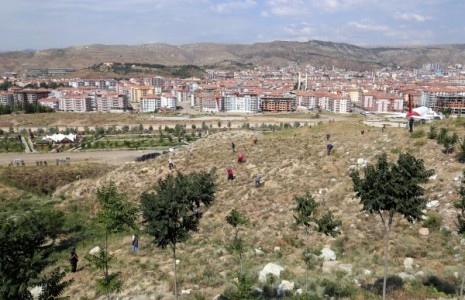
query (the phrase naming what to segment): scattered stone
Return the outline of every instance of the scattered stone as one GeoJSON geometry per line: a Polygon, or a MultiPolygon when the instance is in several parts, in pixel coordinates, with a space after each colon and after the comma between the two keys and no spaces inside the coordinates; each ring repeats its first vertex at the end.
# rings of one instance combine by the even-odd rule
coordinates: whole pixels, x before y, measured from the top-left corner
{"type": "Polygon", "coordinates": [[[280,252],[281,251],[280,247],[276,246],[275,248],[274,246],[274,252],[280,252]]]}
{"type": "Polygon", "coordinates": [[[405,269],[408,270],[414,269],[413,268],[413,258],[409,257],[406,257],[404,260],[403,264],[405,269]]]}
{"type": "Polygon", "coordinates": [[[438,206],[439,202],[438,200],[434,200],[429,202],[428,202],[426,206],[428,207],[426,208],[432,208],[438,206]]]}
{"type": "Polygon", "coordinates": [[[453,275],[454,277],[458,279],[459,277],[459,273],[458,272],[454,272],[453,275]]]}
{"type": "Polygon", "coordinates": [[[181,290],[181,295],[189,295],[191,293],[191,289],[187,289],[185,290],[181,290]]]}
{"type": "Polygon", "coordinates": [[[459,179],[459,177],[454,177],[454,181],[458,181],[459,179]]]}
{"type": "Polygon", "coordinates": [[[93,248],[89,251],[90,256],[91,255],[95,255],[98,254],[101,250],[102,249],[98,246],[97,246],[93,248]]]}
{"type": "Polygon", "coordinates": [[[332,261],[336,260],[336,255],[334,251],[333,251],[329,248],[323,248],[321,251],[321,255],[319,257],[323,259],[325,261],[334,260],[332,261]]]}
{"type": "Polygon", "coordinates": [[[436,180],[437,179],[437,175],[436,174],[431,176],[428,178],[431,180],[436,180]]]}
{"type": "Polygon", "coordinates": [[[40,294],[41,296],[42,291],[42,287],[40,286],[36,286],[30,290],[31,296],[32,294],[33,299],[39,299],[40,294]]]}
{"type": "Polygon", "coordinates": [[[302,293],[302,288],[301,290],[300,288],[296,290],[295,293],[297,295],[301,295],[302,293]]]}
{"type": "Polygon", "coordinates": [[[372,271],[367,269],[364,269],[363,272],[364,275],[369,276],[372,274],[372,271]]]}
{"type": "Polygon", "coordinates": [[[180,260],[178,259],[175,261],[176,265],[180,264],[180,260]]]}
{"type": "Polygon", "coordinates": [[[416,275],[414,276],[419,277],[423,277],[424,276],[424,272],[422,271],[420,271],[414,274],[416,275]]]}
{"type": "Polygon", "coordinates": [[[397,274],[402,280],[414,280],[415,278],[416,277],[412,275],[405,272],[401,272],[397,274]]]}
{"type": "Polygon", "coordinates": [[[428,236],[429,234],[429,229],[424,227],[419,229],[419,234],[422,236],[428,236]]]}
{"type": "Polygon", "coordinates": [[[262,282],[266,282],[266,278],[267,274],[272,274],[276,277],[279,278],[281,271],[285,270],[284,269],[283,267],[273,263],[268,263],[259,273],[259,281],[262,282]]]}
{"type": "Polygon", "coordinates": [[[200,286],[196,284],[196,286],[195,284],[193,288],[196,290],[199,290],[200,288],[200,286]]]}
{"type": "Polygon", "coordinates": [[[294,288],[295,284],[296,283],[285,280],[282,280],[280,284],[279,283],[279,287],[283,292],[288,291],[292,291],[294,288]]]}
{"type": "Polygon", "coordinates": [[[261,256],[263,256],[265,253],[260,249],[256,249],[254,250],[256,255],[261,256]]]}

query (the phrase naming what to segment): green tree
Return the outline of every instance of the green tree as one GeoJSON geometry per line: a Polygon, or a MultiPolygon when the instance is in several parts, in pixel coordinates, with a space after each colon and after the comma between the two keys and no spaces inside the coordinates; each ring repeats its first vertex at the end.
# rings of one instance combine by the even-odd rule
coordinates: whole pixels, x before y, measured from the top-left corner
{"type": "Polygon", "coordinates": [[[61,231],[64,221],[63,214],[59,212],[43,211],[31,211],[26,213],[18,214],[11,216],[1,216],[0,222],[0,299],[33,299],[28,288],[41,284],[42,281],[40,275],[42,271],[53,263],[51,256],[55,248],[55,240],[61,231]]]}
{"type": "Polygon", "coordinates": [[[126,194],[118,192],[114,182],[110,182],[109,184],[97,189],[96,195],[102,208],[97,214],[97,221],[103,225],[105,233],[104,248],[96,255],[88,255],[86,257],[95,269],[100,270],[103,274],[102,278],[97,279],[96,286],[98,291],[106,294],[106,298],[110,299],[110,293],[121,291],[123,283],[119,278],[120,272],[111,274],[110,275],[109,270],[111,263],[115,258],[109,254],[108,245],[108,239],[110,234],[124,231],[126,228],[135,226],[136,215],[138,211],[137,206],[127,201],[126,194]]]}
{"type": "Polygon", "coordinates": [[[296,226],[304,226],[306,239],[305,246],[305,250],[303,254],[303,259],[306,265],[306,290],[308,293],[308,272],[311,267],[313,267],[313,256],[309,250],[309,239],[310,231],[313,230],[320,233],[334,237],[340,234],[337,227],[341,226],[342,221],[334,219],[333,213],[329,211],[319,218],[318,209],[319,205],[311,195],[307,191],[306,194],[302,196],[293,196],[297,206],[293,209],[296,214],[294,216],[296,226]]]}
{"type": "Polygon", "coordinates": [[[194,212],[194,208],[200,209],[200,203],[208,207],[213,203],[217,186],[215,182],[216,175],[216,171],[213,167],[209,172],[202,171],[192,173],[185,175],[179,171],[174,177],[171,173],[164,179],[160,179],[154,188],[154,192],[145,192],[141,194],[141,202],[143,214],[146,225],[146,230],[149,235],[153,236],[153,242],[157,247],[164,248],[170,247],[173,255],[174,277],[174,293],[177,300],[176,255],[177,244],[184,242],[190,238],[191,232],[197,232],[200,219],[202,215],[194,212]]]}
{"type": "Polygon", "coordinates": [[[221,120],[220,122],[219,120],[217,124],[218,128],[221,128],[222,124],[221,120]]]}
{"type": "Polygon", "coordinates": [[[63,280],[67,272],[60,271],[59,268],[55,268],[52,272],[43,278],[40,285],[42,287],[42,291],[39,296],[39,300],[64,300],[69,298],[67,297],[58,297],[63,294],[64,290],[74,282],[73,278],[64,282],[63,280]]]}
{"type": "Polygon", "coordinates": [[[423,214],[422,211],[426,205],[426,199],[422,197],[426,191],[419,185],[427,182],[429,177],[434,174],[434,170],[426,170],[422,159],[417,159],[409,153],[401,153],[396,163],[388,162],[386,152],[379,156],[377,165],[367,165],[364,169],[364,179],[360,177],[359,171],[355,171],[351,173],[355,194],[359,198],[362,205],[362,210],[370,213],[379,215],[381,221],[384,228],[385,244],[384,266],[383,299],[386,299],[386,286],[388,262],[389,244],[389,240],[394,217],[396,213],[400,214],[409,222],[420,220],[423,214]]]}
{"type": "Polygon", "coordinates": [[[245,247],[243,239],[239,235],[239,226],[246,226],[249,222],[248,218],[237,210],[233,209],[226,217],[226,222],[234,228],[234,235],[233,240],[227,248],[230,253],[239,253],[240,268],[240,272],[243,273],[243,254],[245,251],[245,247]]]}

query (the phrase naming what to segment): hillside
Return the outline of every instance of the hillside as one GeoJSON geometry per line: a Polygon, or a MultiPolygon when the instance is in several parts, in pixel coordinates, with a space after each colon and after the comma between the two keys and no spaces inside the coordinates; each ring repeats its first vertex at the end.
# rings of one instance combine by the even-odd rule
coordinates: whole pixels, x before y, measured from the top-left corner
{"type": "Polygon", "coordinates": [[[230,63],[237,64],[248,64],[274,66],[286,66],[292,63],[297,63],[303,66],[308,64],[318,67],[322,66],[343,68],[363,71],[388,66],[400,66],[410,68],[418,68],[427,63],[438,63],[442,64],[461,63],[465,60],[465,45],[408,46],[400,47],[363,47],[347,44],[312,40],[307,42],[276,41],[268,43],[258,43],[250,45],[204,43],[175,46],[165,44],[123,45],[95,45],[75,46],[62,49],[53,49],[34,51],[21,51],[0,53],[0,72],[10,71],[23,72],[29,68],[36,68],[71,67],[81,70],[80,74],[91,76],[94,72],[82,71],[97,64],[108,62],[161,64],[169,66],[193,64],[199,66],[218,67],[227,67],[230,63]]]}
{"type": "MultiPolygon", "coordinates": [[[[225,216],[234,208],[251,218],[251,223],[242,233],[248,248],[245,258],[245,270],[254,277],[270,261],[286,268],[281,278],[295,282],[300,288],[304,283],[305,268],[301,259],[304,237],[303,230],[293,225],[294,195],[301,195],[307,191],[314,195],[324,210],[331,210],[342,222],[342,235],[336,238],[329,238],[311,234],[311,245],[317,253],[325,246],[335,250],[338,262],[352,266],[351,275],[342,271],[322,272],[321,263],[309,274],[313,287],[319,287],[324,278],[356,289],[353,299],[378,299],[372,294],[361,290],[356,284],[371,284],[382,275],[383,233],[378,218],[361,212],[358,200],[353,197],[352,184],[348,175],[350,169],[362,167],[366,162],[375,163],[377,155],[385,151],[391,159],[396,159],[398,153],[407,151],[424,160],[427,169],[435,169],[437,176],[426,185],[428,200],[435,204],[425,212],[439,226],[430,226],[430,233],[424,236],[418,233],[423,224],[410,224],[396,217],[392,235],[389,274],[395,274],[405,271],[416,279],[406,282],[403,290],[390,295],[395,299],[436,299],[448,296],[420,284],[424,277],[432,274],[456,283],[454,272],[462,272],[461,260],[457,260],[459,240],[454,231],[455,210],[451,204],[457,198],[456,189],[460,182],[464,166],[455,159],[453,154],[446,155],[435,141],[422,137],[412,139],[404,128],[388,128],[384,133],[378,128],[370,128],[355,120],[279,131],[271,133],[259,133],[251,131],[226,131],[211,135],[192,144],[194,151],[193,159],[189,158],[187,148],[177,150],[172,157],[179,171],[186,173],[216,167],[219,187],[214,205],[204,212],[199,232],[179,248],[179,289],[192,289],[191,296],[181,296],[186,299],[209,299],[232,287],[238,266],[238,260],[227,252],[226,245],[230,242],[232,231],[225,221],[225,216]],[[231,141],[235,142],[238,151],[246,154],[246,162],[239,165],[230,149],[231,141]],[[264,186],[255,189],[252,177],[258,172],[263,174],[264,186]],[[334,149],[330,157],[326,153],[326,133],[330,133],[334,149]],[[237,177],[235,181],[226,181],[226,169],[232,165],[237,177]],[[406,270],[404,264],[405,257],[413,258],[413,269],[406,270]],[[258,145],[253,145],[252,140],[257,137],[258,145]],[[366,134],[359,134],[363,128],[366,134]]],[[[156,182],[168,174],[167,157],[163,156],[151,161],[123,165],[115,169],[110,168],[98,177],[82,178],[57,188],[53,198],[57,207],[74,212],[74,218],[83,226],[94,216],[96,207],[95,189],[111,180],[115,182],[119,190],[126,193],[130,200],[137,202],[141,193],[151,189],[156,182]]],[[[147,235],[141,235],[138,254],[130,253],[130,231],[125,235],[114,236],[110,243],[111,252],[118,258],[113,271],[121,271],[126,283],[121,295],[129,299],[171,299],[172,258],[169,250],[156,249],[147,235]]],[[[77,281],[65,292],[73,299],[95,299],[95,293],[92,287],[97,274],[89,271],[87,261],[81,260],[78,272],[69,276],[77,281]]],[[[459,119],[442,121],[438,126],[447,126],[461,136],[465,135],[464,123],[459,119]]],[[[100,242],[96,238],[77,242],[77,251],[82,257],[100,242]]],[[[415,127],[415,131],[429,131],[429,125],[415,127]]],[[[59,264],[67,266],[64,253],[59,264]]],[[[3,188],[10,194],[14,193],[11,188],[3,188]]]]}

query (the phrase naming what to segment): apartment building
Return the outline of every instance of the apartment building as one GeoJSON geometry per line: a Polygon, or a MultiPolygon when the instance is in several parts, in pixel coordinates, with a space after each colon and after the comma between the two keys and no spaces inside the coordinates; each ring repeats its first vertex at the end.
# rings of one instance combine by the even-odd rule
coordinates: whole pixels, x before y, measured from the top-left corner
{"type": "Polygon", "coordinates": [[[290,97],[262,97],[261,100],[260,107],[261,111],[266,112],[286,112],[293,111],[296,109],[297,105],[296,98],[290,97]]]}
{"type": "Polygon", "coordinates": [[[48,97],[51,91],[46,89],[24,89],[20,90],[16,90],[12,93],[14,93],[14,100],[15,104],[23,103],[27,102],[32,104],[37,103],[37,100],[48,97]]]}
{"type": "Polygon", "coordinates": [[[160,98],[161,100],[161,108],[174,109],[176,109],[177,104],[177,100],[176,96],[169,94],[165,93],[163,94],[162,94],[160,98]]]}
{"type": "Polygon", "coordinates": [[[367,111],[372,111],[380,113],[387,112],[403,112],[404,101],[401,96],[393,95],[380,92],[370,92],[363,95],[362,108],[367,111]]]}
{"type": "Polygon", "coordinates": [[[350,98],[347,96],[338,96],[336,95],[329,99],[328,107],[327,111],[328,110],[335,113],[350,113],[352,108],[352,104],[350,98]]]}
{"type": "Polygon", "coordinates": [[[162,106],[161,96],[159,95],[146,95],[141,98],[139,108],[140,112],[155,112],[161,108],[162,106]]]}
{"type": "Polygon", "coordinates": [[[61,111],[70,112],[87,112],[92,111],[91,101],[91,97],[82,95],[70,95],[59,99],[59,105],[58,109],[61,111]]]}
{"type": "Polygon", "coordinates": [[[14,103],[14,94],[10,92],[0,92],[0,105],[13,105],[14,103]]]}
{"type": "Polygon", "coordinates": [[[130,102],[133,103],[138,103],[140,102],[142,97],[149,95],[156,95],[154,86],[146,86],[134,85],[136,86],[131,86],[129,90],[130,102]]]}
{"type": "Polygon", "coordinates": [[[229,112],[252,113],[258,112],[258,106],[259,100],[258,95],[254,94],[232,94],[230,95],[226,95],[223,97],[224,111],[229,112]]]}
{"type": "Polygon", "coordinates": [[[218,112],[224,110],[224,98],[217,95],[208,93],[201,93],[196,96],[196,102],[198,105],[200,111],[207,112],[218,112]]]}
{"type": "Polygon", "coordinates": [[[38,103],[43,106],[48,107],[56,111],[59,109],[59,99],[55,98],[43,98],[38,100],[38,103]]]}
{"type": "Polygon", "coordinates": [[[96,110],[99,112],[122,112],[127,110],[128,108],[128,101],[126,96],[125,95],[117,94],[97,94],[95,98],[96,110]]]}
{"type": "Polygon", "coordinates": [[[458,114],[460,115],[465,114],[465,88],[429,88],[421,91],[420,97],[420,101],[421,105],[432,109],[435,111],[442,109],[450,109],[452,114],[458,114]]]}
{"type": "Polygon", "coordinates": [[[296,94],[296,98],[297,104],[299,107],[303,107],[309,109],[313,109],[317,108],[318,104],[318,99],[317,95],[313,92],[303,91],[298,91],[296,94]]]}

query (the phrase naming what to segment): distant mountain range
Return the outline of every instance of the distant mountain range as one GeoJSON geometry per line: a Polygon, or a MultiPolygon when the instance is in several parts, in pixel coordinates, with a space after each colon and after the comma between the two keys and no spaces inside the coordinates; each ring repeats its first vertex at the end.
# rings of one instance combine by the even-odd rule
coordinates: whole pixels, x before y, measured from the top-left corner
{"type": "Polygon", "coordinates": [[[49,68],[70,67],[79,70],[89,68],[97,64],[108,62],[160,64],[169,66],[190,64],[199,66],[220,67],[240,64],[267,65],[275,67],[284,66],[294,63],[301,65],[336,67],[360,71],[399,66],[409,68],[418,68],[427,63],[448,64],[465,64],[465,44],[418,46],[361,47],[348,44],[312,40],[307,42],[276,41],[267,43],[258,43],[250,45],[205,43],[176,46],[165,44],[121,45],[102,45],[74,46],[67,48],[30,51],[17,51],[0,53],[0,72],[10,71],[23,72],[27,69],[34,68],[49,68]]]}

